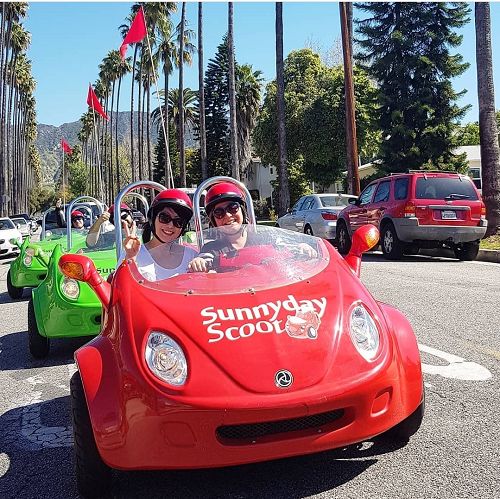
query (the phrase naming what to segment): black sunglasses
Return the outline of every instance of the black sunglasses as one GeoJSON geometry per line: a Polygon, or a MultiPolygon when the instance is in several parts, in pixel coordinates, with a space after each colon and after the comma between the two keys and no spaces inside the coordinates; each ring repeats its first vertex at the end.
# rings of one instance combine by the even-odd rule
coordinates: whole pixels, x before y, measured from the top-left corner
{"type": "Polygon", "coordinates": [[[236,214],[240,208],[240,204],[237,202],[232,202],[230,203],[224,207],[219,207],[213,210],[213,214],[216,219],[221,219],[228,213],[232,215],[236,214]]]}
{"type": "Polygon", "coordinates": [[[130,212],[124,211],[122,211],[120,216],[121,220],[125,220],[131,215],[130,212]]]}
{"type": "Polygon", "coordinates": [[[79,216],[75,216],[77,217],[72,217],[73,222],[74,221],[78,220],[82,220],[83,222],[84,218],[85,217],[79,216]]]}
{"type": "Polygon", "coordinates": [[[160,212],[158,215],[158,219],[160,223],[165,224],[167,224],[172,223],[175,227],[180,229],[184,226],[185,222],[186,221],[181,218],[177,217],[178,218],[173,218],[169,215],[164,212],[160,212]]]}

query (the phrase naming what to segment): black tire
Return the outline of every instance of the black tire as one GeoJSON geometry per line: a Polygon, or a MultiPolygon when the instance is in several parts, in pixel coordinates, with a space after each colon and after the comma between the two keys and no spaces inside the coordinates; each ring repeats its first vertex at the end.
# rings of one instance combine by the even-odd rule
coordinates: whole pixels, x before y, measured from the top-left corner
{"type": "Polygon", "coordinates": [[[306,234],[312,236],[314,235],[312,229],[309,225],[306,225],[304,229],[304,234],[306,234]]]}
{"type": "Polygon", "coordinates": [[[73,375],[70,382],[71,399],[76,471],[77,485],[78,490],[82,497],[94,498],[107,496],[112,484],[112,469],[106,465],[101,458],[96,445],[80,374],[77,370],[73,375]]]}
{"type": "Polygon", "coordinates": [[[28,332],[29,350],[32,356],[37,359],[43,359],[48,355],[50,346],[49,339],[40,335],[37,324],[36,319],[33,301],[32,297],[28,304],[28,332]]]}
{"type": "Polygon", "coordinates": [[[345,222],[340,220],[337,224],[336,232],[336,236],[337,246],[339,253],[343,255],[347,255],[351,248],[351,244],[352,244],[350,235],[345,222]]]}
{"type": "Polygon", "coordinates": [[[413,413],[405,419],[389,430],[378,437],[382,441],[390,443],[403,444],[409,441],[410,437],[416,433],[420,427],[422,422],[425,410],[425,393],[424,391],[423,399],[421,403],[413,413]]]}
{"type": "Polygon", "coordinates": [[[381,233],[380,244],[382,249],[383,255],[386,259],[395,260],[401,259],[403,255],[404,245],[400,240],[397,235],[394,227],[391,223],[387,223],[382,229],[381,233]]]}
{"type": "Polygon", "coordinates": [[[454,251],[456,258],[462,261],[471,261],[475,260],[478,254],[480,245],[479,241],[469,242],[463,243],[454,247],[454,251]]]}
{"type": "Polygon", "coordinates": [[[10,268],[7,274],[7,287],[8,293],[10,297],[11,298],[16,300],[22,298],[24,288],[15,287],[12,283],[11,279],[10,268]]]}

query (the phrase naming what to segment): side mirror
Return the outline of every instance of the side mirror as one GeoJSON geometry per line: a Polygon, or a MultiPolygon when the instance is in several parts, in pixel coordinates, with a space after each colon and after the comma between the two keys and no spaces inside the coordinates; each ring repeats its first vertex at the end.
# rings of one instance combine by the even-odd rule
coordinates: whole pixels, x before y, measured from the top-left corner
{"type": "Polygon", "coordinates": [[[109,306],[111,288],[110,284],[104,280],[97,270],[92,260],[90,260],[87,256],[79,254],[64,254],[60,259],[58,263],[60,271],[67,277],[80,281],[85,282],[92,288],[105,308],[109,306]]]}
{"type": "Polygon", "coordinates": [[[348,203],[351,204],[358,205],[359,203],[359,198],[348,198],[348,203]]]}
{"type": "Polygon", "coordinates": [[[359,277],[360,273],[361,257],[363,253],[371,249],[378,244],[380,234],[378,229],[372,224],[367,224],[355,231],[352,238],[351,250],[345,258],[346,261],[356,275],[359,277]]]}
{"type": "Polygon", "coordinates": [[[16,239],[18,238],[11,238],[9,241],[11,245],[15,246],[19,248],[20,248],[20,245],[18,240],[16,239]]]}

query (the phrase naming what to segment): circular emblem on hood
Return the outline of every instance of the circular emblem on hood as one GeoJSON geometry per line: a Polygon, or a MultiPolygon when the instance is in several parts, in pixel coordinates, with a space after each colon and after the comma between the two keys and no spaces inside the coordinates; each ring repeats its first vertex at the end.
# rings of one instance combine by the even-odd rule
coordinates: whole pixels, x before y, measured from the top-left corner
{"type": "Polygon", "coordinates": [[[286,388],[290,386],[293,382],[293,376],[291,372],[287,370],[281,370],[275,373],[275,385],[280,388],[286,388]]]}

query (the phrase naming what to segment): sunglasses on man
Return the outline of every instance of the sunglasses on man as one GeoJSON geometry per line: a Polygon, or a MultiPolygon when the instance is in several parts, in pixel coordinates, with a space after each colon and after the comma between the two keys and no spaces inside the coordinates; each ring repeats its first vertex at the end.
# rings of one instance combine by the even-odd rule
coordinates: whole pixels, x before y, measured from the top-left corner
{"type": "Polygon", "coordinates": [[[219,207],[214,209],[212,213],[216,219],[221,219],[228,213],[232,215],[236,214],[240,208],[240,204],[237,202],[232,202],[230,203],[224,207],[219,207]]]}
{"type": "Polygon", "coordinates": [[[77,221],[79,220],[84,221],[84,217],[80,216],[75,216],[77,217],[72,217],[71,220],[73,221],[77,221]]]}
{"type": "Polygon", "coordinates": [[[181,229],[184,225],[186,221],[181,218],[177,217],[178,218],[172,218],[171,216],[164,212],[160,212],[158,215],[158,219],[160,223],[165,224],[173,223],[174,227],[181,229]]]}

